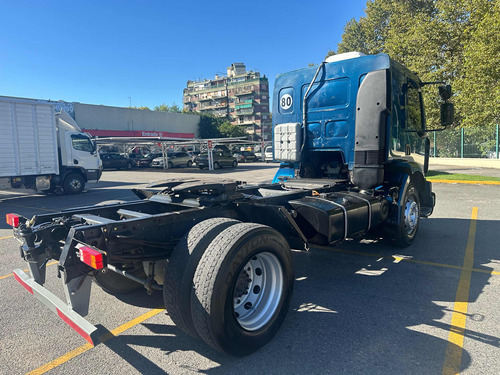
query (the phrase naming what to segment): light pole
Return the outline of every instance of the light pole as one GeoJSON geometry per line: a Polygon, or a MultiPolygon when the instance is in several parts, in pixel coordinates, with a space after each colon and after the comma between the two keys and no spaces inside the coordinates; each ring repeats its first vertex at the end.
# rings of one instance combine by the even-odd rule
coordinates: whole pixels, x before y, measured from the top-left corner
{"type": "Polygon", "coordinates": [[[130,96],[128,97],[129,101],[129,108],[131,108],[131,97],[130,96]]]}

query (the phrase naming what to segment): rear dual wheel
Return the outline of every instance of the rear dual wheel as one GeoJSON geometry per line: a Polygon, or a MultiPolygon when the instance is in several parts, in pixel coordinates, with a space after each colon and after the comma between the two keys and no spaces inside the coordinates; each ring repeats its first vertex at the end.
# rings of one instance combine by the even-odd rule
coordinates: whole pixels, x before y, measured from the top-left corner
{"type": "Polygon", "coordinates": [[[198,337],[191,315],[191,296],[193,289],[193,277],[203,252],[211,242],[221,231],[234,224],[238,223],[238,221],[224,218],[213,218],[201,222],[195,225],[179,242],[166,263],[165,272],[165,277],[163,287],[163,294],[165,306],[171,319],[178,327],[191,336],[198,337]]]}
{"type": "Polygon", "coordinates": [[[204,221],[193,228],[179,244],[169,260],[164,285],[164,298],[166,307],[174,322],[187,333],[202,338],[207,344],[220,351],[237,356],[247,355],[257,350],[271,340],[280,328],[288,310],[293,289],[293,268],[290,249],[284,237],[272,228],[257,224],[239,222],[229,219],[216,218],[204,221]]]}
{"type": "Polygon", "coordinates": [[[231,226],[219,234],[210,244],[202,256],[193,279],[194,290],[191,299],[191,312],[196,331],[205,342],[217,350],[236,356],[242,356],[250,354],[269,342],[277,332],[284,320],[288,310],[293,289],[293,267],[290,249],[282,235],[273,229],[259,224],[242,223],[231,226]]]}

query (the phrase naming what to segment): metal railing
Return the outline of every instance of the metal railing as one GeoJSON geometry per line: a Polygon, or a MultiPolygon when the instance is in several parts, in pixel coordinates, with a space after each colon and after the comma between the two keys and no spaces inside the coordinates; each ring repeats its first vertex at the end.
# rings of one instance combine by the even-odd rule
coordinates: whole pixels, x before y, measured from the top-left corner
{"type": "Polygon", "coordinates": [[[431,145],[430,152],[432,157],[479,158],[491,158],[500,159],[499,151],[500,145],[499,141],[500,133],[500,125],[492,125],[472,128],[464,128],[450,129],[440,132],[434,132],[429,134],[431,145]]]}

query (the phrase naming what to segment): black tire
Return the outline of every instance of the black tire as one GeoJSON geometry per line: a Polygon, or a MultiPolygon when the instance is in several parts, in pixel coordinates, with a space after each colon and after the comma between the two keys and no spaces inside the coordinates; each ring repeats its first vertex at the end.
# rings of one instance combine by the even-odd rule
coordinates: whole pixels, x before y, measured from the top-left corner
{"type": "Polygon", "coordinates": [[[193,163],[190,159],[187,163],[187,167],[190,168],[191,168],[193,163]]]}
{"type": "Polygon", "coordinates": [[[66,194],[74,194],[81,193],[83,190],[85,186],[85,182],[83,178],[80,174],[76,173],[69,173],[65,178],[63,184],[63,189],[66,194]]]}
{"type": "Polygon", "coordinates": [[[220,169],[220,165],[218,161],[215,161],[214,164],[214,170],[220,169]]]}
{"type": "MultiPolygon", "coordinates": [[[[122,275],[116,273],[106,268],[93,272],[94,280],[103,290],[113,295],[119,295],[128,294],[144,288],[142,284],[136,282],[122,275]]],[[[137,277],[146,278],[142,264],[138,264],[133,270],[127,270],[137,277]]]]}
{"type": "Polygon", "coordinates": [[[191,303],[193,321],[198,334],[207,344],[220,351],[236,356],[244,356],[252,353],[270,341],[278,331],[286,316],[290,303],[294,282],[292,257],[288,243],[280,233],[270,227],[251,223],[234,224],[222,232],[213,240],[204,253],[199,263],[193,280],[194,288],[191,303]],[[281,287],[273,288],[276,284],[281,287]],[[253,298],[253,305],[249,301],[253,298]]]}
{"type": "Polygon", "coordinates": [[[396,227],[395,241],[396,245],[403,248],[411,245],[418,231],[420,220],[420,201],[418,192],[415,186],[410,182],[406,191],[402,200],[401,199],[402,204],[400,208],[400,219],[397,229],[396,227]]]}
{"type": "Polygon", "coordinates": [[[235,168],[237,167],[238,163],[235,159],[232,163],[232,167],[235,168]]]}
{"type": "Polygon", "coordinates": [[[193,277],[201,257],[206,248],[219,233],[230,226],[239,223],[239,221],[225,218],[213,218],[201,222],[194,226],[179,242],[166,263],[165,272],[165,277],[163,285],[163,295],[165,307],[170,317],[177,327],[186,333],[194,337],[198,337],[191,315],[191,297],[193,289],[193,277]]]}
{"type": "Polygon", "coordinates": [[[172,169],[174,167],[172,162],[169,161],[168,164],[168,169],[172,169]]]}
{"type": "Polygon", "coordinates": [[[202,170],[205,168],[203,166],[199,166],[199,169],[202,170]]]}
{"type": "Polygon", "coordinates": [[[130,162],[128,162],[125,167],[127,170],[131,170],[133,167],[132,163],[130,162]]]}

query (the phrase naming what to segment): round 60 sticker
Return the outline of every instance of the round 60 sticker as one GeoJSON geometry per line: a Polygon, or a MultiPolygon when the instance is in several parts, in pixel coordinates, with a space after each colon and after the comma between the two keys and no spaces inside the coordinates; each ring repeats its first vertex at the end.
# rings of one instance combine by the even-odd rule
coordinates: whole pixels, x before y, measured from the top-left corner
{"type": "Polygon", "coordinates": [[[280,102],[280,106],[283,110],[287,110],[288,109],[292,106],[293,102],[292,96],[289,94],[285,94],[281,97],[280,102]]]}

